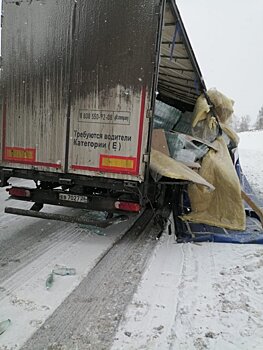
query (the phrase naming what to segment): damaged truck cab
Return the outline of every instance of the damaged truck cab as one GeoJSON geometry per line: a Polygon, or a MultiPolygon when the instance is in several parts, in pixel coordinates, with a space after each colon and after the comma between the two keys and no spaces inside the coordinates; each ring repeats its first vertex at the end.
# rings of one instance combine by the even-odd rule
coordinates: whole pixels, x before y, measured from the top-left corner
{"type": "MultiPolygon", "coordinates": [[[[8,188],[9,194],[16,199],[33,202],[32,210],[24,211],[8,208],[7,212],[37,216],[45,203],[49,204],[112,212],[138,212],[150,202],[154,205],[161,205],[166,187],[185,181],[195,182],[191,176],[184,178],[168,175],[160,165],[160,159],[171,155],[171,143],[161,142],[165,132],[177,125],[180,132],[185,132],[198,97],[202,94],[207,98],[206,88],[177,7],[174,0],[126,1],[124,5],[122,0],[101,1],[79,0],[65,0],[60,2],[53,0],[3,0],[1,93],[2,105],[0,120],[0,131],[2,138],[0,145],[0,187],[7,186],[9,178],[14,177],[34,180],[35,186],[31,188],[13,186],[8,188]]],[[[190,169],[198,166],[193,158],[182,165],[190,169]]],[[[170,141],[167,133],[164,140],[170,141]]]]}

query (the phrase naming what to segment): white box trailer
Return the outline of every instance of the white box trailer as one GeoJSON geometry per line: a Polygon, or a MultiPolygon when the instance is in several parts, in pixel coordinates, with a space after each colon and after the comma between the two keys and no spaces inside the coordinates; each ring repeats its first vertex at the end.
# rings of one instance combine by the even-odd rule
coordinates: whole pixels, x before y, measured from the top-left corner
{"type": "Polygon", "coordinates": [[[0,120],[2,140],[0,144],[0,186],[7,186],[9,177],[32,179],[37,184],[35,189],[12,187],[8,192],[14,197],[34,202],[33,210],[40,210],[45,203],[109,211],[117,209],[137,211],[160,191],[160,184],[153,182],[149,172],[149,167],[154,110],[156,98],[183,111],[192,111],[197,98],[206,88],[179,13],[174,0],[113,0],[109,1],[73,0],[3,0],[1,93],[2,105],[0,120]]]}

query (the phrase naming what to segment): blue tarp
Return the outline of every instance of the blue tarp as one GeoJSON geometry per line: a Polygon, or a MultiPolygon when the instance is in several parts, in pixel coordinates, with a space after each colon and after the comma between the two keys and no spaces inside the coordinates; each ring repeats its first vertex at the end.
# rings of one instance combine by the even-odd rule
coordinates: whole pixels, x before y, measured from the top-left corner
{"type": "MultiPolygon", "coordinates": [[[[255,212],[245,203],[245,208],[247,216],[247,223],[245,231],[235,231],[203,224],[199,224],[187,222],[182,222],[179,218],[176,219],[177,235],[177,240],[179,243],[186,242],[202,242],[206,241],[226,243],[250,243],[263,244],[263,228],[255,212]]],[[[258,198],[252,189],[247,179],[242,171],[239,161],[237,161],[236,168],[240,181],[242,187],[245,193],[259,206],[263,207],[263,203],[262,199],[258,198]]]]}
{"type": "Polygon", "coordinates": [[[177,242],[202,242],[206,241],[226,243],[252,243],[263,244],[263,232],[262,227],[259,220],[248,216],[247,219],[247,226],[246,231],[233,231],[222,228],[216,227],[211,226],[203,224],[187,223],[181,223],[183,228],[183,232],[179,233],[177,237],[177,242]]]}

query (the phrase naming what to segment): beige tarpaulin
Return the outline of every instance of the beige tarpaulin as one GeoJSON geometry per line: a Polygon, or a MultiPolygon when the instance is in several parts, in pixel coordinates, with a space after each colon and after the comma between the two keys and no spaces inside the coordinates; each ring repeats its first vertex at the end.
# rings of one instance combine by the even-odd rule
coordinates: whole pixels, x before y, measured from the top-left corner
{"type": "Polygon", "coordinates": [[[204,186],[211,191],[215,188],[207,181],[199,175],[194,171],[189,168],[185,165],[160,152],[156,150],[152,149],[151,152],[151,159],[150,166],[153,171],[156,172],[162,176],[174,179],[188,181],[204,186]]]}
{"type": "MultiPolygon", "coordinates": [[[[203,139],[211,141],[215,139],[217,135],[217,121],[215,117],[212,113],[209,105],[203,93],[198,99],[197,99],[193,114],[192,125],[192,132],[194,136],[197,136],[203,139]]],[[[238,137],[227,125],[233,113],[233,109],[234,101],[215,89],[211,89],[207,91],[207,93],[214,107],[214,110],[222,128],[231,139],[235,138],[233,141],[238,143],[238,137]]]]}
{"type": "Polygon", "coordinates": [[[241,195],[241,189],[239,181],[228,150],[224,138],[220,137],[215,141],[215,145],[218,149],[218,153],[211,148],[202,161],[202,166],[199,172],[199,175],[214,186],[215,190],[211,192],[204,191],[202,187],[194,184],[189,186],[189,194],[192,211],[191,213],[182,217],[183,220],[199,223],[208,224],[214,226],[222,227],[234,230],[245,230],[246,223],[245,212],[241,195]]]}
{"type": "MultiPolygon", "coordinates": [[[[233,109],[234,101],[230,99],[215,89],[211,89],[207,91],[207,95],[208,95],[215,108],[215,111],[221,123],[226,123],[232,115],[234,111],[233,109]]],[[[201,121],[207,119],[211,127],[213,127],[211,119],[212,116],[210,112],[210,107],[204,95],[203,94],[199,96],[196,102],[195,109],[194,107],[192,126],[194,127],[201,121]]]]}
{"type": "Polygon", "coordinates": [[[199,96],[196,102],[193,114],[192,126],[194,127],[198,124],[197,123],[203,120],[207,119],[208,115],[210,111],[210,108],[204,95],[203,94],[199,96]]]}
{"type": "Polygon", "coordinates": [[[229,120],[232,115],[234,111],[233,109],[234,101],[223,94],[214,88],[213,89],[209,89],[207,93],[209,97],[215,108],[215,111],[218,117],[220,122],[225,123],[229,120]]]}
{"type": "Polygon", "coordinates": [[[234,133],[234,130],[227,124],[220,123],[221,129],[222,127],[223,132],[225,132],[225,134],[229,137],[236,147],[238,146],[239,142],[239,137],[235,131],[234,133]]]}

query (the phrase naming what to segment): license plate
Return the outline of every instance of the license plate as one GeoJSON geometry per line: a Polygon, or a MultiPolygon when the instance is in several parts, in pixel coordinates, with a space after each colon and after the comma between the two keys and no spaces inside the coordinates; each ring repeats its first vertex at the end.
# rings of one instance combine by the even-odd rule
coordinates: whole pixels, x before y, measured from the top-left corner
{"type": "Polygon", "coordinates": [[[59,195],[59,199],[65,201],[69,201],[81,203],[88,203],[88,198],[87,196],[71,194],[60,193],[59,195]]]}

